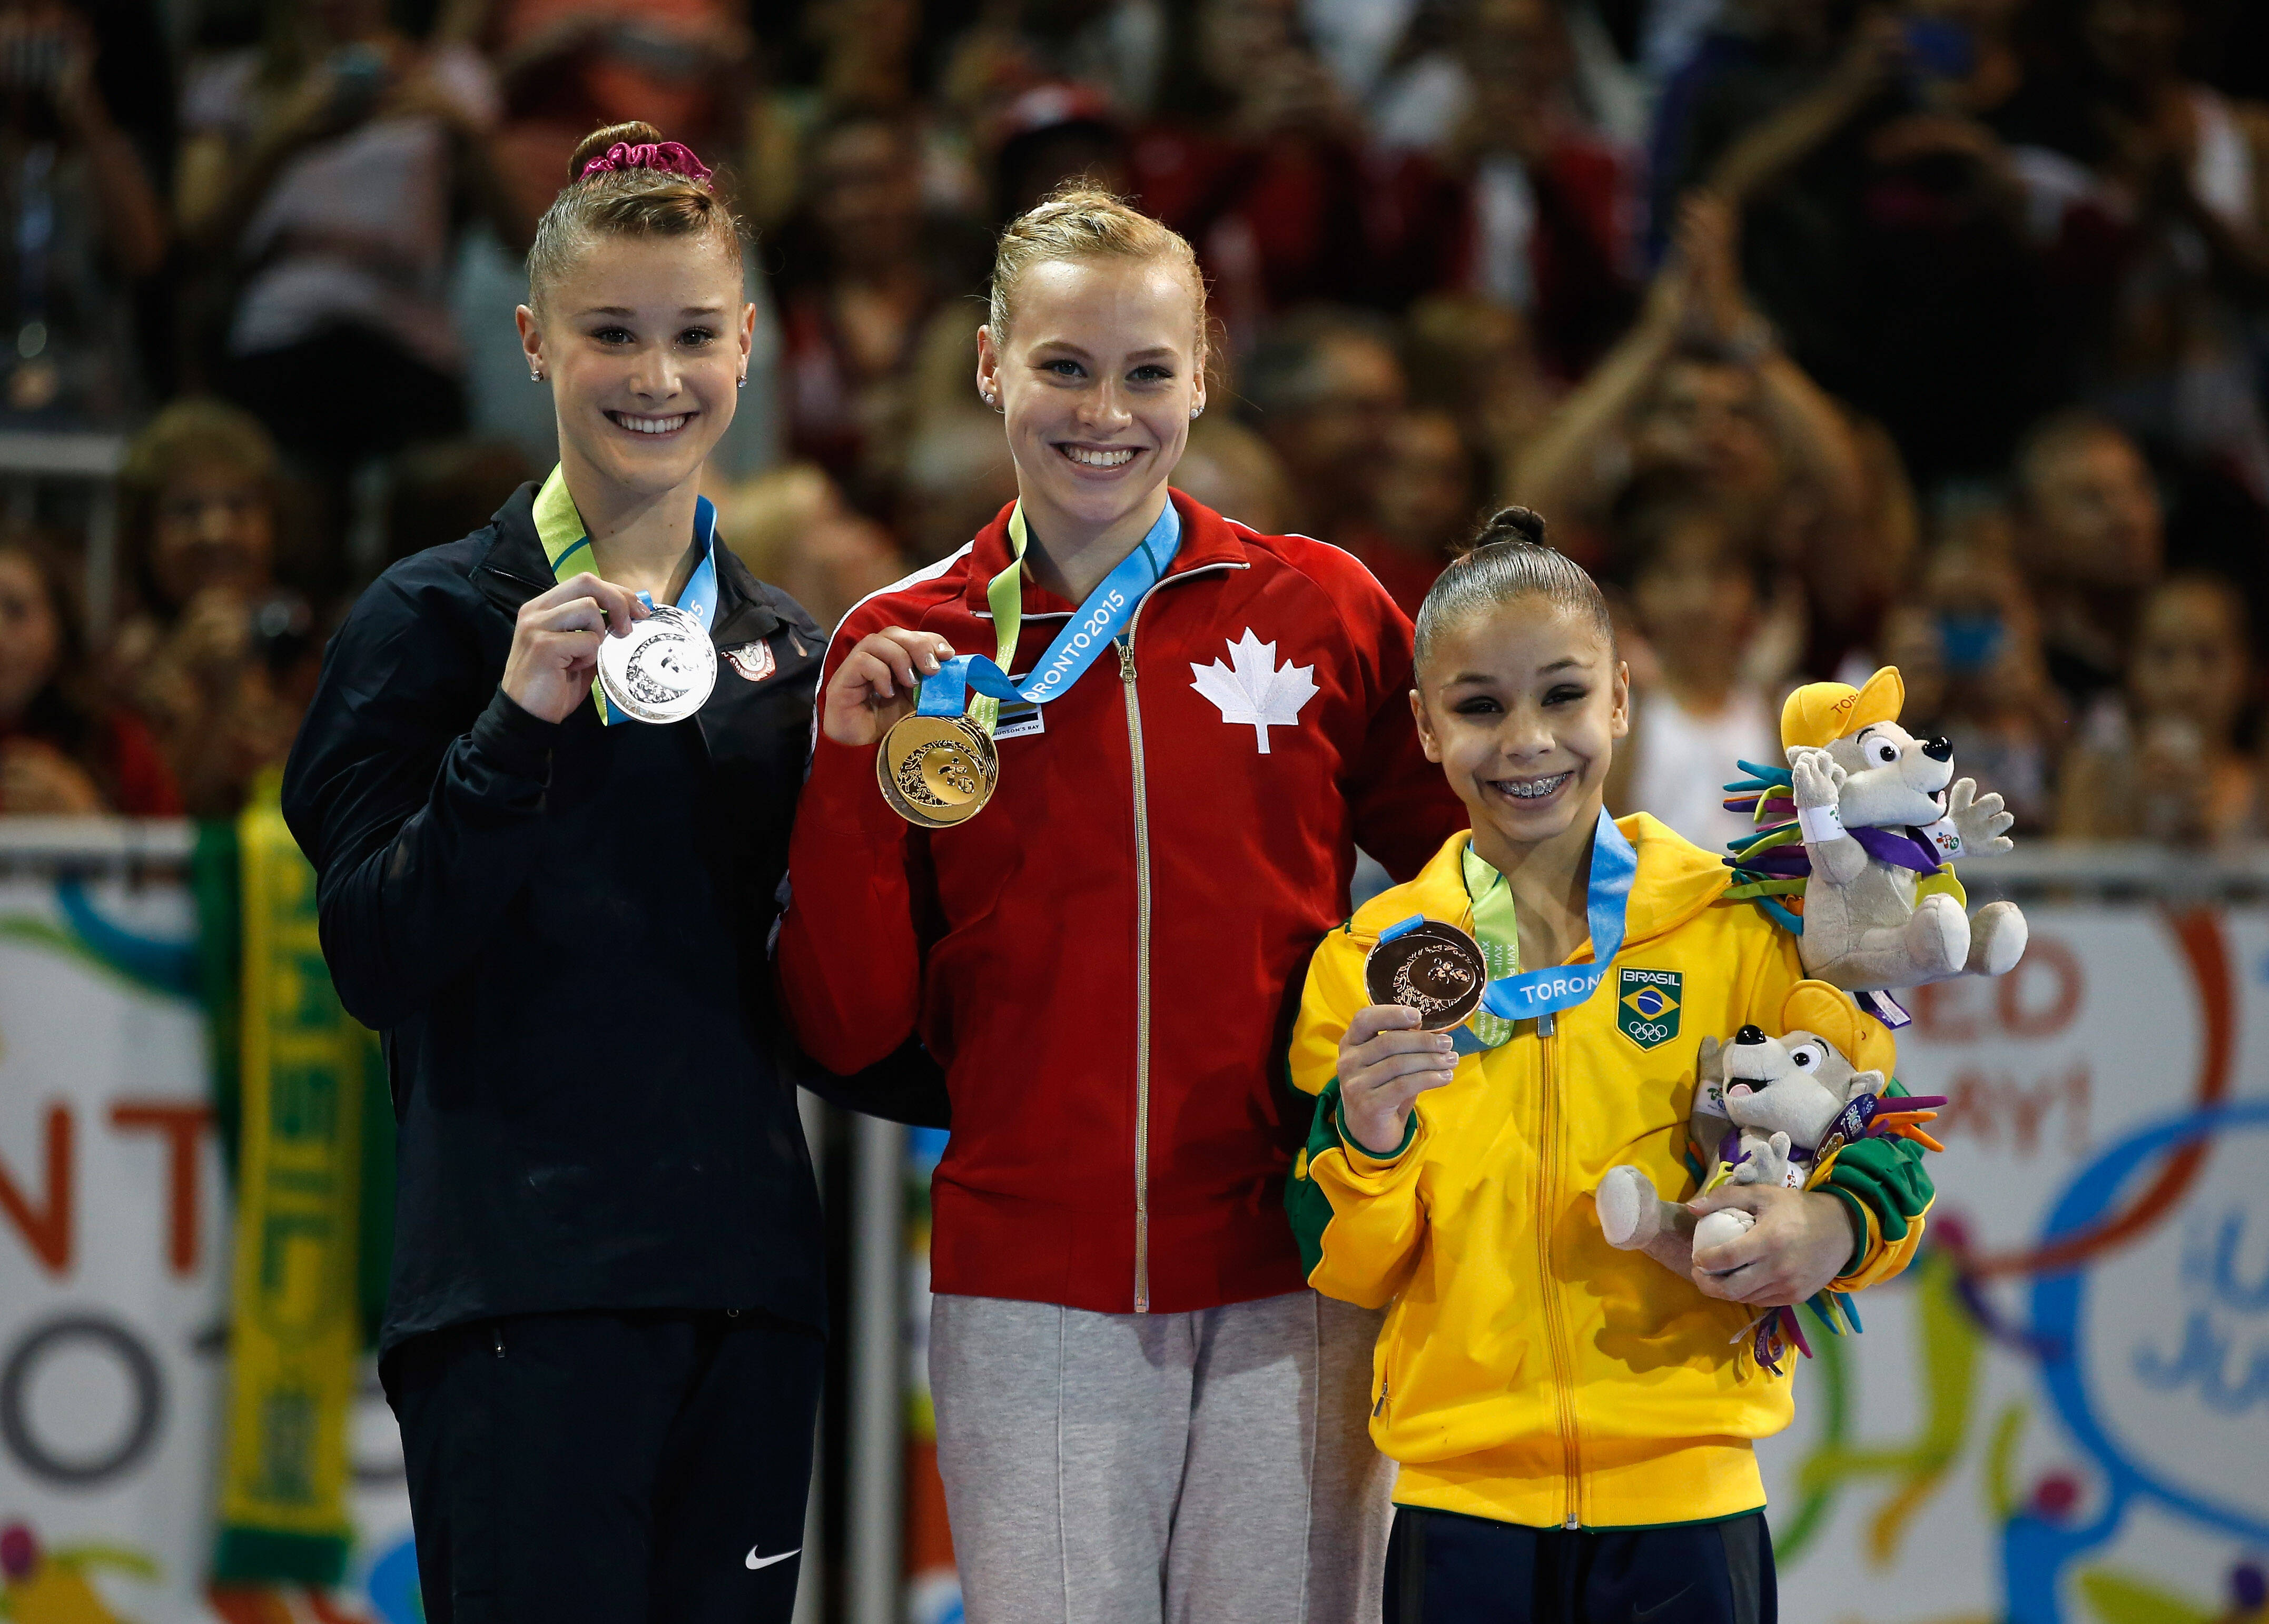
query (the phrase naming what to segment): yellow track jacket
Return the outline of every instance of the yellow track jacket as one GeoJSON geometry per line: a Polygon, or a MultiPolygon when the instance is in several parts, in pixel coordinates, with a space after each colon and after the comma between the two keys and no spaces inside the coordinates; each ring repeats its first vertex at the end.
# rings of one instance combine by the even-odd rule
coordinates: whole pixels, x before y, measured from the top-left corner
{"type": "MultiPolygon", "coordinates": [[[[1401,1464],[1396,1502],[1537,1527],[1628,1528],[1718,1518],[1760,1508],[1765,1500],[1750,1441],[1782,1429],[1792,1416],[1790,1381],[1758,1369],[1747,1349],[1751,1308],[1711,1298],[1645,1255],[1606,1244],[1592,1196],[1608,1168],[1628,1162],[1645,1169],[1666,1200],[1689,1199],[1697,1186],[1684,1152],[1699,1039],[1754,1022],[1773,1030],[1785,993],[1803,975],[1793,939],[1746,904],[1721,901],[1730,874],[1722,863],[1644,813],[1618,822],[1638,856],[1617,969],[1583,1006],[1561,1012],[1549,1036],[1527,1021],[1500,1047],[1460,1059],[1454,1081],[1418,1096],[1405,1145],[1386,1160],[1351,1146],[1336,1131],[1336,1048],[1350,1018],[1365,1003],[1363,960],[1382,930],[1415,913],[1473,927],[1460,862],[1469,834],[1454,836],[1415,880],[1383,892],[1317,949],[1290,1055],[1293,1081],[1321,1102],[1317,1131],[1295,1172],[1292,1207],[1319,1193],[1329,1203],[1308,1283],[1330,1296],[1389,1310],[1374,1356],[1371,1433],[1378,1448],[1401,1464]]],[[[1866,1251],[1836,1288],[1849,1290],[1898,1272],[1921,1238],[1919,1217],[1891,1244],[1870,1217],[1866,1251]]],[[[1591,962],[1587,941],[1567,962],[1591,962]]]]}

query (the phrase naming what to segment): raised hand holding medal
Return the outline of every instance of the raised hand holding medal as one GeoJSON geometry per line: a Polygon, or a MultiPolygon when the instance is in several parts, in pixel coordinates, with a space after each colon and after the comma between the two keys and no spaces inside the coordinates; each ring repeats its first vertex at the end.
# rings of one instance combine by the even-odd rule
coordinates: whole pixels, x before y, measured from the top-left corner
{"type": "Polygon", "coordinates": [[[945,829],[976,816],[997,787],[1000,766],[991,734],[1000,699],[1017,699],[1040,705],[1064,694],[1132,620],[1143,598],[1165,572],[1179,543],[1179,518],[1169,500],[1151,528],[1071,616],[1022,684],[1012,682],[1004,668],[1015,657],[1022,624],[1024,559],[1030,543],[1020,505],[1009,518],[1011,560],[988,584],[987,597],[995,626],[996,656],[958,655],[943,638],[893,627],[861,639],[831,680],[824,703],[823,727],[830,738],[845,744],[863,745],[883,732],[876,765],[879,789],[892,808],[918,827],[945,829]],[[904,686],[919,687],[914,714],[905,715],[904,686]]]}

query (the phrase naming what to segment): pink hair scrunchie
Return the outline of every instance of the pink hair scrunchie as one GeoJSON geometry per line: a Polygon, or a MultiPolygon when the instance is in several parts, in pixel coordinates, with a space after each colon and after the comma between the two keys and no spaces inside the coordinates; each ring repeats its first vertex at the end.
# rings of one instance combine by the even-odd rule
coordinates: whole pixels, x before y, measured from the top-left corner
{"type": "Polygon", "coordinates": [[[605,153],[588,160],[578,177],[579,181],[596,173],[643,168],[676,174],[697,182],[708,182],[713,172],[688,147],[673,140],[660,143],[632,144],[617,142],[605,153]]]}

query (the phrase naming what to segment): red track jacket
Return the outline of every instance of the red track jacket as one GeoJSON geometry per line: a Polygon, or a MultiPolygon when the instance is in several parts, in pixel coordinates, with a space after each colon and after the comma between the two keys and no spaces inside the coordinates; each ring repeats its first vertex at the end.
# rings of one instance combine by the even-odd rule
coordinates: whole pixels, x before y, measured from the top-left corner
{"type": "MultiPolygon", "coordinates": [[[[1025,733],[1004,720],[998,793],[982,814],[947,831],[913,831],[882,800],[869,749],[819,740],[795,825],[779,971],[791,1025],[821,1064],[848,1074],[885,1057],[916,1028],[949,1076],[953,1133],[934,1183],[932,1283],[937,1292],[1045,1302],[1107,1312],[1189,1311],[1299,1289],[1302,1272],[1281,1195],[1311,1112],[1285,1086],[1284,1049],[1312,947],[1345,916],[1356,842],[1400,877],[1414,874],[1465,817],[1438,770],[1423,760],[1409,712],[1411,627],[1385,591],[1349,555],[1309,538],[1262,536],[1175,493],[1183,531],[1177,558],[1121,638],[1025,733]]],[[[985,584],[1009,562],[1006,509],[967,549],[857,606],[834,636],[826,676],[859,638],[891,624],[941,633],[963,653],[994,653],[985,584]]],[[[1038,658],[1074,607],[1027,580],[1016,675],[1038,658]]]]}

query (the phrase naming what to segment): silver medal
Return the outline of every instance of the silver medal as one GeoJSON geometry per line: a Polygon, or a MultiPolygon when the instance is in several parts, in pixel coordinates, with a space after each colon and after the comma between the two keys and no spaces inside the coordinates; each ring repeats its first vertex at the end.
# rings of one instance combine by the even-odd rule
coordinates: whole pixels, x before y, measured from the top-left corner
{"type": "Polygon", "coordinates": [[[717,655],[708,635],[694,615],[674,606],[658,606],[624,637],[605,636],[597,656],[597,675],[609,705],[632,719],[651,723],[672,723],[695,715],[710,695],[717,675],[717,655]]]}

